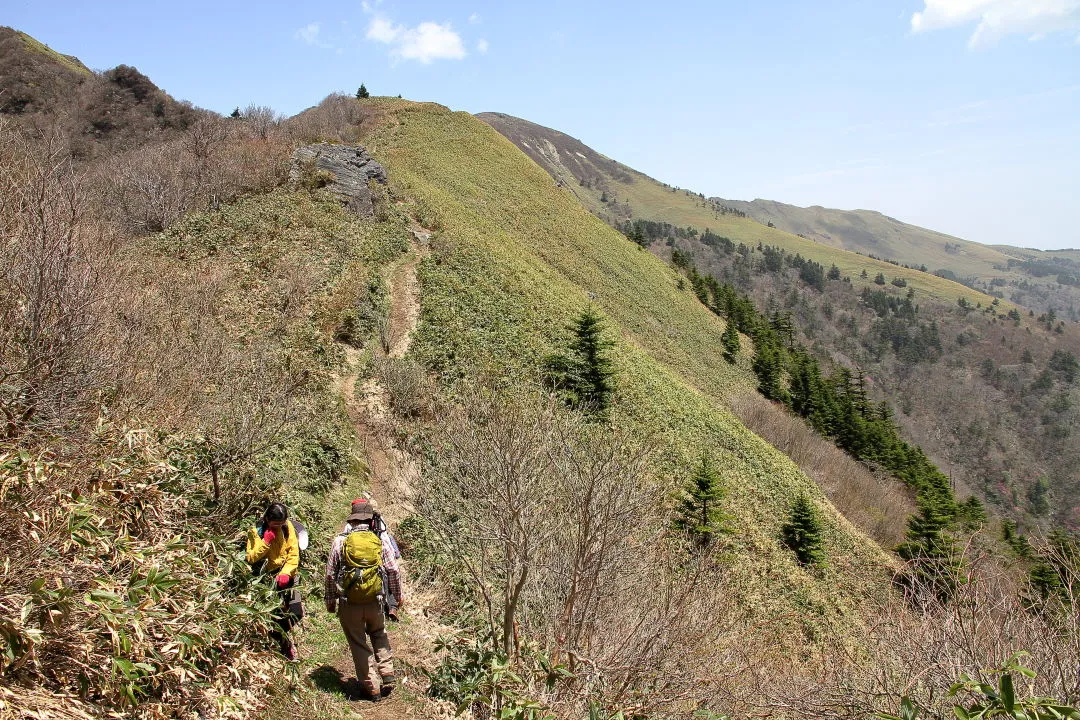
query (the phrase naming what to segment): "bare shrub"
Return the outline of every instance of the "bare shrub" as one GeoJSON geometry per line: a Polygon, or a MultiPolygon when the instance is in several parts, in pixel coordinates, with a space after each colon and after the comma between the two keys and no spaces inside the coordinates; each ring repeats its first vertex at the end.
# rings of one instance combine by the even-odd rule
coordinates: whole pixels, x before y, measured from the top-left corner
{"type": "Polygon", "coordinates": [[[364,131],[373,124],[375,114],[372,107],[359,104],[354,97],[336,93],[330,95],[317,105],[287,120],[284,124],[289,136],[302,143],[309,143],[325,141],[348,143],[356,143],[364,131]]]}
{"type": "Polygon", "coordinates": [[[903,484],[884,473],[873,471],[852,458],[827,439],[820,436],[802,420],[756,394],[746,394],[731,401],[732,410],[744,424],[798,464],[802,470],[820,486],[839,511],[850,521],[884,547],[891,548],[904,541],[907,517],[916,510],[903,484]]]}
{"type": "Polygon", "coordinates": [[[430,418],[433,409],[435,389],[424,368],[412,358],[397,359],[380,356],[376,358],[373,365],[376,377],[381,385],[386,389],[389,396],[391,408],[398,416],[404,419],[430,418]]]}
{"type": "MultiPolygon", "coordinates": [[[[1027,600],[1026,582],[1018,581],[1014,568],[1004,568],[999,557],[983,548],[978,536],[965,547],[963,574],[956,579],[960,589],[955,599],[947,603],[930,601],[915,607],[895,594],[869,612],[872,621],[856,649],[838,646],[807,664],[775,658],[755,669],[736,690],[739,704],[750,713],[776,713],[780,708],[797,717],[834,718],[866,717],[876,712],[895,713],[905,695],[927,710],[927,717],[952,717],[951,685],[965,676],[994,685],[994,671],[1019,651],[1031,653],[1025,664],[1038,674],[1027,691],[1074,705],[1080,697],[1080,610],[1072,597],[1061,597],[1042,607],[1033,607],[1027,600]]],[[[1064,560],[1075,578],[1079,569],[1076,557],[1064,560]]],[[[933,592],[921,592],[920,597],[933,598],[933,592]]]]}
{"type": "Polygon", "coordinates": [[[284,139],[276,136],[268,142],[253,140],[236,131],[231,121],[209,117],[198,120],[180,138],[164,143],[143,147],[112,158],[102,165],[95,181],[103,188],[103,211],[125,229],[135,233],[157,232],[166,228],[189,212],[201,210],[215,210],[223,203],[245,193],[269,189],[283,180],[287,167],[288,149],[284,139]]]}
{"type": "Polygon", "coordinates": [[[282,116],[270,107],[249,104],[242,113],[243,120],[255,137],[261,140],[268,140],[283,120],[282,116]]]}
{"type": "MultiPolygon", "coordinates": [[[[118,414],[149,420],[160,426],[185,432],[202,443],[198,453],[200,470],[209,476],[214,501],[226,503],[245,494],[222,487],[222,470],[256,456],[286,438],[288,429],[311,409],[304,404],[304,390],[309,378],[307,369],[291,362],[275,338],[264,336],[239,337],[221,317],[221,298],[228,290],[227,278],[223,274],[193,272],[189,277],[171,269],[173,282],[157,284],[143,295],[138,315],[133,314],[130,337],[138,340],[127,354],[131,370],[118,414]]],[[[218,512],[226,515],[238,508],[222,507],[218,512]]],[[[159,272],[170,272],[162,262],[159,272]]]]}
{"type": "Polygon", "coordinates": [[[31,139],[7,127],[0,127],[0,198],[0,222],[3,250],[0,254],[0,409],[4,417],[3,436],[18,436],[30,423],[59,427],[76,419],[117,373],[120,359],[107,339],[104,324],[121,275],[116,255],[120,240],[89,217],[85,179],[73,169],[64,140],[54,132],[31,139]]]}
{"type": "MultiPolygon", "coordinates": [[[[717,690],[702,683],[704,658],[731,658],[730,673],[738,674],[736,629],[746,618],[723,591],[720,567],[708,558],[687,559],[678,544],[665,542],[667,519],[655,499],[649,444],[583,419],[551,398],[505,396],[487,391],[465,391],[459,407],[434,431],[425,487],[418,507],[452,557],[459,559],[476,590],[486,629],[497,652],[522,668],[529,695],[569,716],[580,716],[591,705],[646,714],[713,699],[717,690]],[[572,674],[559,683],[546,685],[535,654],[548,658],[541,666],[563,665],[572,674]]],[[[498,711],[500,697],[490,697],[488,710],[498,711]]]]}

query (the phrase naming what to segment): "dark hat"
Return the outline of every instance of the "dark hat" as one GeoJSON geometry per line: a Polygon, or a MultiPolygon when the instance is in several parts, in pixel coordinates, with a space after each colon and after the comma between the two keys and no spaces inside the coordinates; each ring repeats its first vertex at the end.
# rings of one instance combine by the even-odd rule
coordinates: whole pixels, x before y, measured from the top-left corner
{"type": "Polygon", "coordinates": [[[349,522],[354,521],[369,521],[374,517],[375,511],[371,502],[365,499],[357,499],[352,502],[350,515],[345,519],[349,522]]]}

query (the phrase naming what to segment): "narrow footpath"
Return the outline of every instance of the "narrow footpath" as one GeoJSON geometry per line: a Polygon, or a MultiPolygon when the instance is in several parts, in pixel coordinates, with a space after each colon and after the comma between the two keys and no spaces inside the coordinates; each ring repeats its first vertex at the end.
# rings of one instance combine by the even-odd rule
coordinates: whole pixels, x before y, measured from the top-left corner
{"type": "MultiPolygon", "coordinates": [[[[433,599],[414,592],[408,583],[408,557],[403,558],[405,603],[402,622],[388,624],[398,684],[392,695],[375,703],[347,698],[346,683],[355,676],[351,656],[337,623],[320,608],[311,608],[324,616],[309,638],[312,652],[327,655],[327,663],[309,672],[308,678],[326,694],[318,716],[361,718],[365,720],[403,720],[407,718],[453,717],[453,711],[423,696],[427,685],[420,669],[433,663],[435,639],[446,630],[428,615],[433,599]]],[[[328,517],[343,514],[349,498],[359,496],[363,490],[370,490],[382,514],[393,529],[413,512],[413,491],[420,478],[420,466],[407,450],[400,447],[394,437],[388,392],[375,378],[361,380],[358,370],[362,353],[351,346],[344,346],[348,367],[335,383],[353,423],[368,470],[367,484],[359,482],[329,494],[325,510],[328,517]]],[[[390,307],[387,327],[375,352],[377,357],[399,359],[407,355],[420,315],[420,287],[416,271],[427,249],[431,231],[414,224],[409,253],[389,270],[390,307]]]]}

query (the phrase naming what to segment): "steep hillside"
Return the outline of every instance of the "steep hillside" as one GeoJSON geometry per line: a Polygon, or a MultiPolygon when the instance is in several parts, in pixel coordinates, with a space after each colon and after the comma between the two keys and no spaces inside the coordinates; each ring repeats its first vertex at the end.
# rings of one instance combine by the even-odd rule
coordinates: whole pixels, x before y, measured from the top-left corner
{"type": "MultiPolygon", "coordinates": [[[[464,524],[486,538],[504,538],[505,552],[475,539],[459,542],[490,562],[506,595],[485,596],[491,615],[514,605],[512,588],[532,587],[534,605],[520,614],[523,635],[534,638],[545,654],[537,667],[550,668],[566,647],[559,633],[575,610],[565,575],[556,575],[549,594],[560,551],[532,550],[555,565],[532,575],[498,560],[531,535],[512,532],[519,525],[544,533],[544,524],[530,525],[534,505],[512,481],[519,451],[514,439],[551,431],[549,414],[516,425],[514,408],[492,409],[484,397],[477,400],[465,389],[476,376],[519,394],[544,383],[546,358],[567,345],[567,327],[587,304],[600,309],[613,335],[617,385],[608,429],[655,444],[659,453],[650,478],[631,473],[625,485],[645,490],[649,509],[671,496],[704,453],[717,457],[727,495],[722,503],[734,532],[717,541],[720,577],[692,591],[697,624],[678,629],[686,646],[645,696],[633,695],[638,709],[682,713],[701,706],[776,715],[776,707],[765,696],[800,697],[818,709],[792,712],[822,717],[832,700],[821,698],[816,672],[828,675],[829,658],[851,658],[846,673],[867,657],[901,677],[923,661],[892,662],[896,648],[869,650],[875,635],[864,633],[867,609],[874,606],[875,620],[894,617],[875,604],[891,593],[882,582],[895,562],[838,515],[816,486],[783,455],[745,427],[729,407],[752,384],[746,340],[734,364],[722,358],[724,322],[700,301],[695,284],[587,211],[577,197],[512,144],[474,118],[439,106],[380,99],[363,102],[383,114],[379,127],[362,139],[388,169],[392,195],[434,233],[421,269],[421,318],[409,356],[439,375],[441,387],[470,399],[465,426],[452,411],[436,415],[453,439],[443,445],[418,430],[429,458],[418,499],[424,517],[450,535],[464,524]],[[781,527],[801,494],[811,498],[825,528],[827,567],[800,567],[781,541],[781,527]],[[755,672],[760,669],[753,698],[733,675],[755,672]],[[506,510],[493,521],[474,505],[506,510]],[[716,611],[734,601],[741,620],[716,611]],[[706,642],[701,634],[719,627],[731,630],[706,642]],[[792,663],[780,670],[773,661],[794,651],[792,663]],[[487,446],[496,459],[480,462],[487,446]],[[725,670],[718,676],[709,671],[719,662],[725,670]],[[701,696],[687,685],[700,684],[701,696]]],[[[637,594],[623,586],[595,607],[604,621],[591,627],[582,646],[590,657],[604,647],[620,658],[620,636],[668,601],[662,591],[641,606],[637,594]]],[[[624,709],[629,699],[600,665],[580,670],[598,695],[624,709]]],[[[619,525],[659,534],[651,509],[619,525]]],[[[510,654],[517,643],[515,620],[506,620],[496,644],[510,654]]],[[[557,493],[541,499],[542,513],[566,513],[557,493]]],[[[668,621],[682,612],[672,608],[653,637],[667,640],[668,621]]],[[[479,650],[478,645],[454,657],[467,665],[479,650]]],[[[601,493],[603,471],[590,470],[594,488],[601,493]]],[[[531,686],[546,698],[567,698],[558,687],[547,692],[531,686]]],[[[596,437],[577,427],[556,436],[596,437]]],[[[632,667],[651,667],[658,655],[633,661],[632,667]]],[[[988,327],[999,321],[996,313],[981,312],[988,327]]],[[[605,159],[576,157],[593,167],[605,159]]],[[[486,574],[474,565],[471,579],[486,574]]]]}
{"type": "Polygon", "coordinates": [[[439,106],[380,101],[389,116],[385,127],[367,139],[390,173],[392,189],[418,206],[425,222],[438,230],[433,256],[422,266],[422,318],[413,352],[447,379],[480,371],[520,382],[538,376],[543,358],[558,347],[567,323],[589,302],[601,308],[617,334],[618,400],[616,404],[618,420],[656,436],[661,445],[672,480],[703,451],[720,456],[739,533],[734,541],[740,560],[730,569],[741,578],[734,585],[772,607],[783,607],[795,593],[816,599],[826,617],[844,617],[876,583],[869,579],[890,565],[886,557],[832,510],[819,491],[790,461],[750,432],[726,409],[726,399],[751,387],[747,373],[724,362],[717,351],[725,324],[705,309],[671,269],[584,210],[574,196],[553,185],[547,175],[505,139],[467,114],[450,112],[439,106]],[[830,555],[849,558],[820,578],[798,572],[777,542],[778,522],[795,496],[803,491],[816,497],[830,525],[830,555]],[[784,578],[783,587],[760,581],[778,571],[784,578]]]}
{"type": "MultiPolygon", "coordinates": [[[[910,286],[936,299],[954,302],[961,296],[973,304],[992,302],[990,281],[995,277],[1018,284],[1024,279],[1015,272],[996,271],[992,266],[1008,264],[1008,257],[1000,251],[960,240],[955,257],[945,250],[943,235],[904,225],[901,242],[894,239],[897,224],[885,223],[890,230],[882,237],[877,236],[881,223],[875,223],[872,230],[864,226],[873,213],[856,220],[846,216],[837,220],[834,234],[819,230],[815,236],[801,231],[809,228],[809,221],[788,226],[754,215],[755,204],[711,198],[683,189],[668,186],[598,153],[563,133],[501,113],[482,113],[477,116],[512,141],[552,175],[559,184],[570,189],[588,209],[617,227],[630,218],[666,222],[679,227],[692,227],[700,232],[706,230],[751,246],[764,243],[828,266],[835,264],[857,284],[864,271],[870,279],[883,272],[887,279],[902,278],[910,286]],[[974,278],[966,288],[930,274],[948,266],[931,264],[940,257],[951,257],[958,270],[953,271],[956,278],[974,278]],[[927,259],[920,259],[916,245],[927,237],[935,238],[927,259]],[[912,248],[902,256],[887,254],[882,249],[903,250],[912,248]],[[927,272],[910,269],[925,266],[927,272]]],[[[770,209],[781,205],[769,203],[770,209]]]]}
{"type": "Polygon", "coordinates": [[[657,182],[599,154],[568,136],[507,115],[487,113],[479,117],[509,138],[599,217],[642,236],[638,240],[663,258],[680,249],[695,258],[700,269],[749,293],[761,308],[793,313],[805,342],[836,366],[864,369],[876,396],[889,398],[907,432],[959,483],[1009,515],[1036,523],[1045,522],[1048,510],[1039,500],[1037,513],[1026,497],[1043,483],[1053,490],[1050,508],[1057,521],[1075,525],[1080,517],[1080,476],[1070,442],[1076,388],[1069,380],[1055,387],[1035,382],[1047,369],[1054,352],[1080,354],[1080,332],[1064,312],[1033,314],[939,277],[876,260],[811,240],[813,229],[828,225],[831,243],[871,250],[881,257],[930,243],[928,263],[951,258],[970,272],[993,272],[1000,277],[986,288],[998,295],[1012,283],[1014,297],[1047,296],[1030,274],[1033,270],[1054,283],[1054,298],[1069,288],[1047,275],[1051,269],[1066,273],[1072,261],[1064,251],[1053,268],[1042,267],[1038,252],[1015,250],[1011,270],[1005,252],[909,226],[874,213],[800,209],[769,202],[740,203],[704,198],[657,182]],[[912,303],[910,318],[902,320],[868,304],[865,292],[912,303]],[[918,328],[941,338],[941,348],[928,351],[909,341],[918,328]],[[821,264],[813,290],[808,283],[816,274],[788,269],[797,255],[821,264]],[[788,261],[762,255],[758,243],[781,250],[788,261]],[[781,231],[783,218],[806,239],[781,231]],[[768,218],[752,219],[754,212],[773,212],[768,218]],[[828,283],[820,271],[835,266],[828,283]],[[747,254],[733,253],[739,243],[744,244],[747,254]],[[978,388],[965,390],[957,401],[958,386],[978,388]]]}
{"type": "MultiPolygon", "coordinates": [[[[1005,645],[1054,648],[1059,667],[1075,667],[1068,616],[1022,612],[1008,574],[945,553],[905,566],[862,531],[903,524],[911,502],[893,480],[843,466],[832,447],[755,394],[749,343],[700,300],[699,281],[602,223],[509,142],[468,114],[396,100],[334,96],[287,122],[215,119],[140,135],[151,89],[134,70],[117,68],[101,86],[136,118],[84,153],[85,128],[48,107],[0,120],[0,205],[6,253],[0,256],[0,506],[10,555],[0,566],[0,715],[18,717],[343,717],[355,713],[386,720],[472,709],[476,716],[517,718],[763,716],[859,717],[896,708],[905,693],[942,715],[945,691],[960,671],[984,679],[1005,645]],[[383,705],[354,704],[347,679],[351,664],[334,616],[321,612],[319,569],[349,499],[369,488],[381,493],[407,562],[405,619],[391,631],[401,660],[398,691],[383,705]],[[237,551],[267,501],[285,501],[312,531],[300,584],[310,615],[296,632],[301,662],[287,665],[267,638],[280,599],[237,551]],[[607,412],[573,402],[562,381],[583,379],[566,354],[577,352],[584,307],[600,314],[599,353],[611,361],[615,390],[607,412]],[[812,470],[814,479],[738,420],[733,405],[779,419],[768,435],[812,470]],[[932,567],[963,573],[963,602],[947,603],[921,575],[932,567]],[[318,159],[328,147],[369,171],[371,198],[356,173],[318,159]],[[386,166],[378,169],[351,144],[359,140],[386,166]],[[25,133],[23,121],[52,123],[50,133],[25,133]],[[987,602],[999,611],[970,633],[987,602]]],[[[952,532],[913,522],[911,538],[950,548],[952,532]]],[[[1069,699],[1062,674],[1047,673],[1039,691],[1069,699]]]]}

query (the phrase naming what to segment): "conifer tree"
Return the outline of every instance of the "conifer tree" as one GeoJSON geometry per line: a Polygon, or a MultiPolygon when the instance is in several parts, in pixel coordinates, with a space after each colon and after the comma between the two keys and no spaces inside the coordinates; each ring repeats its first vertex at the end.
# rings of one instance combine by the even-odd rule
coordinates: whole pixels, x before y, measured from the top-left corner
{"type": "Polygon", "coordinates": [[[362,99],[369,98],[370,94],[363,82],[357,91],[356,96],[357,99],[362,99]]]}
{"type": "Polygon", "coordinates": [[[740,339],[734,322],[729,319],[725,330],[721,337],[721,341],[723,350],[723,356],[726,361],[734,364],[741,347],[740,339]]]}
{"type": "Polygon", "coordinates": [[[822,546],[822,526],[813,505],[806,495],[799,495],[793,504],[788,522],[782,526],[782,535],[784,543],[794,552],[800,564],[807,566],[820,567],[825,564],[825,556],[822,546]]]}
{"type": "Polygon", "coordinates": [[[571,326],[572,337],[568,354],[556,354],[548,357],[545,363],[549,374],[558,390],[562,391],[570,406],[603,416],[608,409],[614,388],[614,364],[607,354],[615,343],[604,336],[604,320],[594,307],[585,308],[571,326]]]}
{"type": "Polygon", "coordinates": [[[908,519],[907,541],[896,548],[897,554],[910,564],[910,571],[904,580],[909,589],[916,591],[929,591],[943,602],[951,599],[957,587],[959,572],[962,566],[955,541],[950,531],[952,513],[946,498],[939,498],[936,493],[924,491],[917,498],[918,512],[908,519]]]}
{"type": "Polygon", "coordinates": [[[978,498],[973,495],[957,505],[957,518],[965,530],[972,531],[979,529],[986,524],[988,517],[985,508],[978,498]]]}
{"type": "Polygon", "coordinates": [[[766,324],[758,327],[754,334],[755,354],[752,364],[752,368],[758,379],[758,389],[766,398],[783,402],[789,401],[787,392],[783,385],[784,358],[779,339],[774,331],[766,324]]]}
{"type": "Polygon", "coordinates": [[[698,550],[708,548],[715,540],[717,535],[728,531],[724,524],[726,517],[720,508],[724,495],[721,477],[710,455],[702,454],[700,461],[684,488],[683,495],[676,510],[675,526],[688,533],[693,544],[698,550]]]}
{"type": "Polygon", "coordinates": [[[232,113],[230,114],[230,118],[234,119],[238,119],[242,117],[239,107],[236,107],[232,113]]]}

